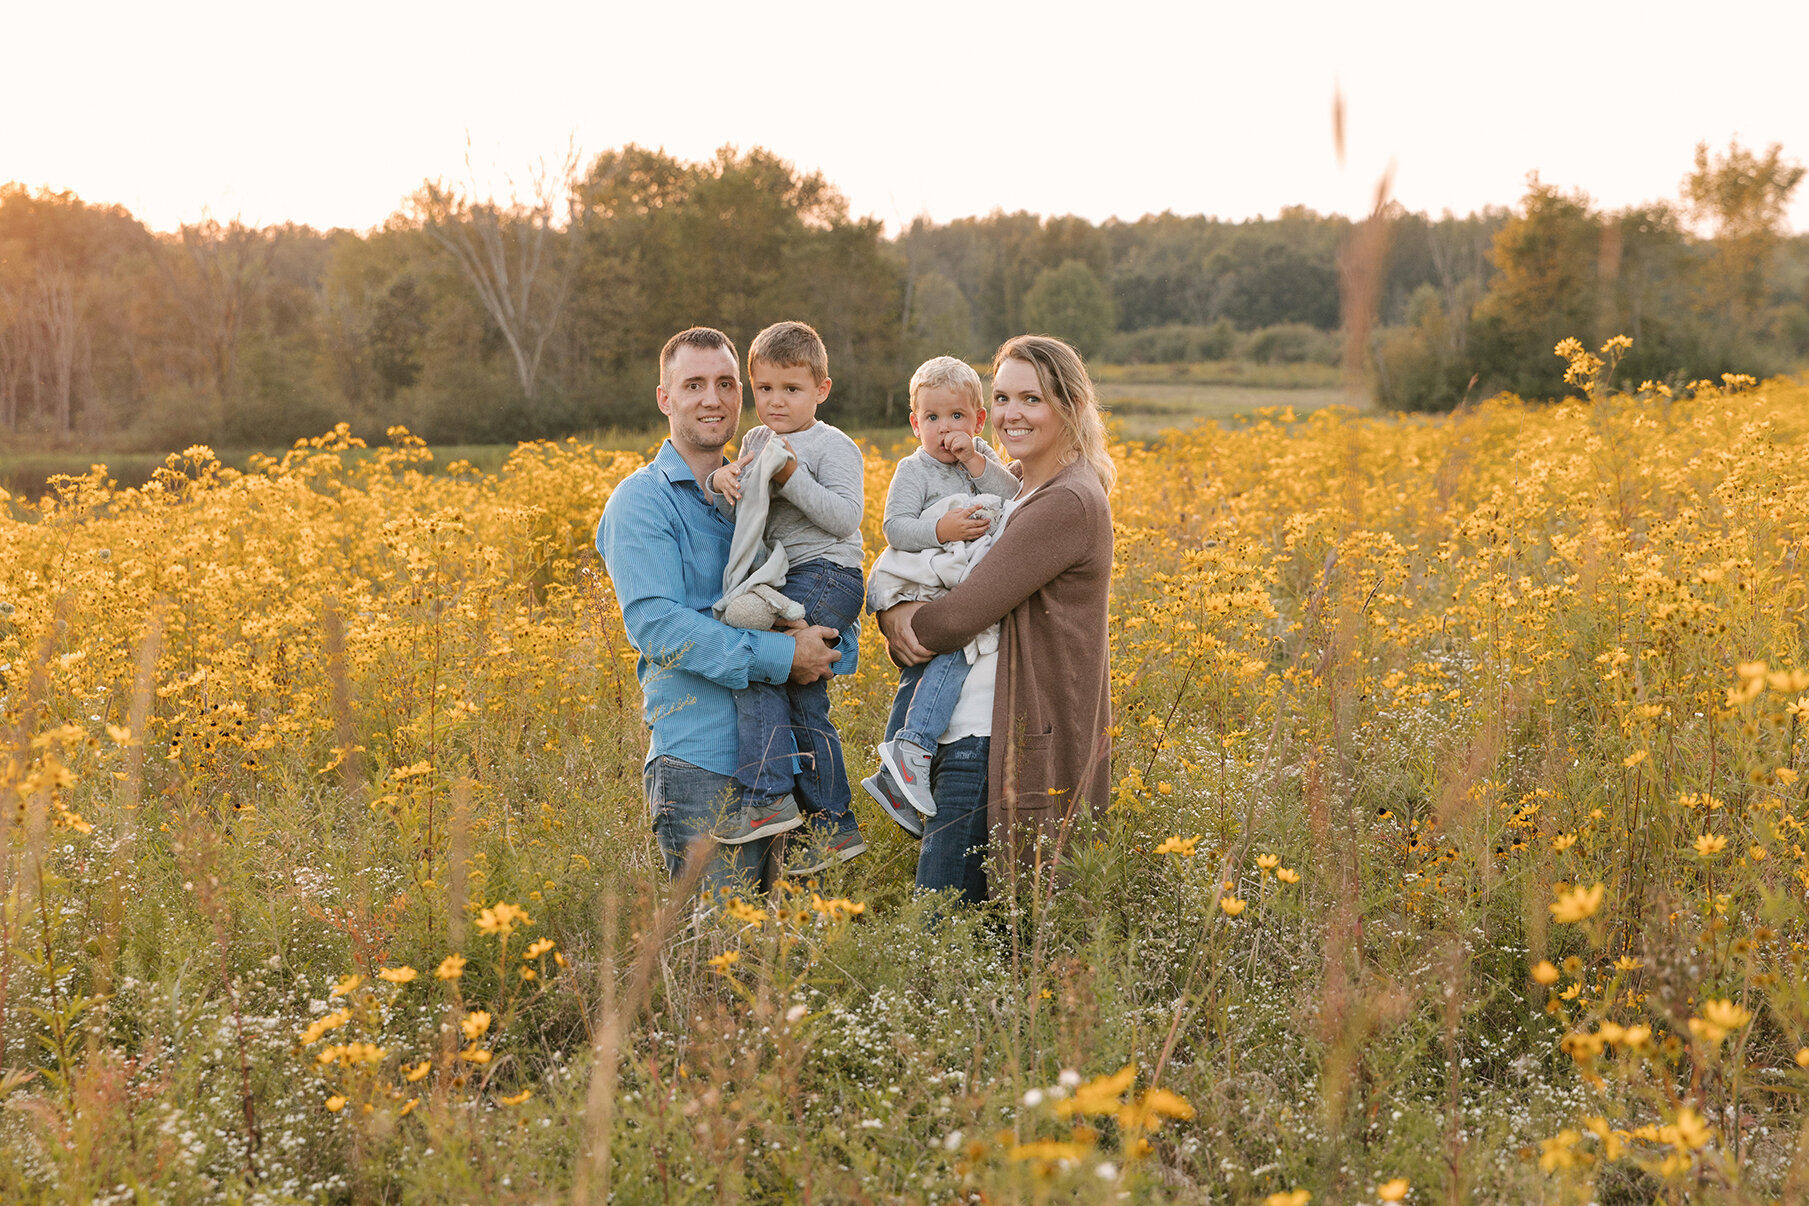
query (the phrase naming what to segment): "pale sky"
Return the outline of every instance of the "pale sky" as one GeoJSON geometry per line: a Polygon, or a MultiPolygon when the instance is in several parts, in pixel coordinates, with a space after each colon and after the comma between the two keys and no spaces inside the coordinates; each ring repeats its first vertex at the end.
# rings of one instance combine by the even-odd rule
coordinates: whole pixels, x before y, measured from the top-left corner
{"type": "MultiPolygon", "coordinates": [[[[121,203],[159,230],[202,216],[362,229],[381,223],[427,177],[463,178],[467,135],[484,185],[576,146],[587,156],[631,141],[699,160],[721,145],[764,146],[835,183],[855,210],[896,226],[920,214],[939,221],[999,209],[1130,219],[1162,210],[1246,219],[1302,203],[1322,212],[1363,213],[1391,160],[1398,200],[1431,213],[1517,203],[1529,171],[1611,207],[1675,197],[1697,143],[1783,144],[1787,157],[1809,162],[1809,112],[1797,60],[1809,39],[1809,3],[1574,1],[1485,5],[1413,0],[1196,3],[997,4],[979,0],[886,4],[693,0],[684,4],[317,1],[307,4],[0,1],[0,39],[6,63],[0,100],[0,179],[73,190],[89,201],[121,203]],[[1331,139],[1332,95],[1341,86],[1347,106],[1348,164],[1339,168],[1331,139]]],[[[1790,208],[1792,228],[1809,232],[1809,184],[1790,208]]]]}

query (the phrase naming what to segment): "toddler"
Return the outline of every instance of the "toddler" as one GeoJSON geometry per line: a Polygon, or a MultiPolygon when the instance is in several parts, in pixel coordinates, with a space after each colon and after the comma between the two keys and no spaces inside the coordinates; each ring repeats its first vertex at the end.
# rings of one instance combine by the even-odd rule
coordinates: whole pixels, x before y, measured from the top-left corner
{"type": "MultiPolygon", "coordinates": [[[[985,551],[1004,500],[1016,496],[1020,483],[978,435],[985,421],[982,381],[973,368],[957,358],[942,355],[919,366],[910,382],[911,425],[922,446],[897,464],[883,514],[888,547],[875,564],[868,601],[877,610],[903,600],[933,598],[961,579],[985,551]]],[[[929,780],[929,766],[940,736],[947,728],[970,665],[966,651],[955,651],[903,670],[885,741],[878,748],[882,770],[861,784],[890,817],[915,836],[922,836],[922,816],[933,816],[936,810],[929,780]]]]}

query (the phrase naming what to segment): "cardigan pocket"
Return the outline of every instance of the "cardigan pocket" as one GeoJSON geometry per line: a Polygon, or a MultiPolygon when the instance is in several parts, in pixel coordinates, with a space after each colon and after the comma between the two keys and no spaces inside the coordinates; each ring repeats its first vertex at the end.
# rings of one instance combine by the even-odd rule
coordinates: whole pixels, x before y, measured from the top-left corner
{"type": "Polygon", "coordinates": [[[1052,755],[1054,732],[1052,728],[1045,732],[1019,734],[1015,742],[1016,757],[1012,768],[1015,772],[1015,808],[1020,811],[1042,810],[1054,807],[1067,792],[1051,792],[1055,767],[1052,755]]]}

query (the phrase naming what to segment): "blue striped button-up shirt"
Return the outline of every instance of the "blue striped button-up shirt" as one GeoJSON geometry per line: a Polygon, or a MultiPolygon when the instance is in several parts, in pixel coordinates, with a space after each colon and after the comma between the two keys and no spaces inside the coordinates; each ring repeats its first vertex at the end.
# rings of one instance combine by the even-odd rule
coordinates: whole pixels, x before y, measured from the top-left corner
{"type": "Polygon", "coordinates": [[[711,606],[719,598],[734,525],[705,500],[688,465],[667,440],[652,463],[625,478],[608,498],[595,539],[612,581],[630,642],[639,654],[637,672],[644,698],[644,717],[652,732],[648,758],[667,754],[723,775],[732,775],[739,760],[733,691],[754,682],[784,683],[789,678],[795,645],[786,634],[732,628],[715,620],[711,606]]]}

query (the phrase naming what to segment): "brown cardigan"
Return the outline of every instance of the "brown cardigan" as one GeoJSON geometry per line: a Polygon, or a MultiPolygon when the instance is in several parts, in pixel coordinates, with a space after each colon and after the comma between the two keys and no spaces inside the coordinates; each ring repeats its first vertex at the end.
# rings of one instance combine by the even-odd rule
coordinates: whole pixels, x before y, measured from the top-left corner
{"type": "Polygon", "coordinates": [[[989,761],[989,826],[1002,829],[1005,849],[994,848],[998,872],[1051,861],[1053,846],[1037,854],[1039,836],[1052,842],[1068,821],[1108,803],[1110,788],[1110,698],[1108,599],[1113,553],[1111,509],[1096,473],[1082,460],[1061,469],[1014,511],[998,541],[965,581],[915,612],[912,628],[922,645],[939,652],[958,650],[994,621],[1002,622],[989,761]]]}

